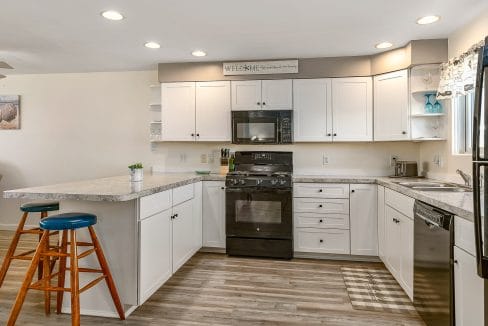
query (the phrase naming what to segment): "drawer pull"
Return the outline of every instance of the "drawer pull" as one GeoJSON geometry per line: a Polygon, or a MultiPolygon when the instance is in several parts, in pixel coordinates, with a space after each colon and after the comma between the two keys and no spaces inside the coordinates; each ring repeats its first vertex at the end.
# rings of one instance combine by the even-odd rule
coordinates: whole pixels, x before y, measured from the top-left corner
{"type": "Polygon", "coordinates": [[[321,223],[324,221],[321,219],[318,221],[321,223]]]}
{"type": "Polygon", "coordinates": [[[322,243],[323,243],[323,239],[320,239],[319,242],[322,243]]]}
{"type": "Polygon", "coordinates": [[[318,207],[321,208],[324,206],[321,204],[320,203],[318,207]]]}
{"type": "Polygon", "coordinates": [[[318,192],[321,193],[324,191],[321,189],[319,189],[318,192]]]}

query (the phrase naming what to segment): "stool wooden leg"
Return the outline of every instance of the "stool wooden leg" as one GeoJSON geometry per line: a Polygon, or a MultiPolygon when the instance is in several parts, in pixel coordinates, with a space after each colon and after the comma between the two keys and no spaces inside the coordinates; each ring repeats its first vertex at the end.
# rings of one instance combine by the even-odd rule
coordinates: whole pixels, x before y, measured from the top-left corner
{"type": "Polygon", "coordinates": [[[19,314],[27,293],[29,287],[32,281],[35,272],[41,257],[41,255],[47,242],[49,235],[49,231],[45,230],[42,235],[41,240],[38,245],[36,250],[21,287],[18,293],[14,304],[11,310],[8,322],[7,323],[8,326],[14,326],[19,314]]]}
{"type": "MultiPolygon", "coordinates": [[[[43,276],[43,268],[44,266],[43,261],[40,261],[38,267],[38,280],[41,280],[43,276]]],[[[47,217],[47,212],[41,212],[41,220],[46,217],[47,217]]],[[[39,237],[39,241],[40,241],[42,234],[40,234],[39,237]]]]}
{"type": "MultiPolygon", "coordinates": [[[[49,256],[46,256],[42,257],[42,263],[43,267],[42,271],[43,273],[42,277],[44,281],[43,280],[43,285],[45,288],[49,288],[51,284],[50,279],[50,258],[49,256]]],[[[44,292],[45,310],[45,314],[48,315],[50,314],[50,308],[51,294],[49,290],[45,290],[44,292]]],[[[49,240],[49,235],[46,240],[42,243],[44,243],[44,249],[47,253],[50,250],[49,245],[50,241],[49,240]]]]}
{"type": "MultiPolygon", "coordinates": [[[[66,257],[61,256],[59,264],[59,273],[60,273],[58,277],[58,287],[64,288],[65,286],[66,261],[66,257]]],[[[62,238],[61,242],[60,253],[65,254],[67,253],[67,238],[68,234],[66,233],[69,231],[64,230],[62,233],[62,238]]],[[[56,308],[57,310],[57,314],[60,314],[62,306],[64,291],[58,291],[57,294],[57,304],[56,308]]]]}
{"type": "Polygon", "coordinates": [[[79,292],[79,281],[78,260],[77,255],[76,234],[76,230],[70,230],[70,264],[71,298],[71,310],[72,326],[80,326],[80,315],[79,292]]]}
{"type": "Polygon", "coordinates": [[[5,278],[7,272],[11,263],[11,258],[15,253],[19,240],[20,240],[21,232],[24,228],[25,223],[28,216],[28,212],[24,212],[16,230],[16,231],[9,247],[1,267],[0,272],[0,287],[1,287],[5,278]]]}
{"type": "Polygon", "coordinates": [[[94,246],[97,257],[102,270],[105,276],[105,279],[111,295],[115,306],[121,320],[125,320],[125,315],[118,293],[105,257],[93,227],[90,226],[88,227],[92,242],[94,246]]]}

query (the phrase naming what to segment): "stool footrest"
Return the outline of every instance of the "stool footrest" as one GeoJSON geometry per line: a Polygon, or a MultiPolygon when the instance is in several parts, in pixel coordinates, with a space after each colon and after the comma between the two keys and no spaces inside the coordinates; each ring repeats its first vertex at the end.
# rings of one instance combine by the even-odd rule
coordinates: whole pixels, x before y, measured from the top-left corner
{"type": "Polygon", "coordinates": [[[87,250],[82,253],[78,255],[78,259],[84,258],[85,257],[95,252],[96,251],[94,248],[92,249],[87,250]]]}
{"type": "MultiPolygon", "coordinates": [[[[78,268],[79,273],[80,272],[95,273],[103,273],[103,270],[90,268],[80,268],[82,267],[78,268]]],[[[66,267],[66,270],[68,271],[72,270],[68,267],[66,267]]]]}
{"type": "Polygon", "coordinates": [[[43,256],[58,257],[69,257],[69,254],[66,254],[55,251],[50,251],[52,250],[44,252],[42,254],[43,256]]]}
{"type": "Polygon", "coordinates": [[[59,292],[57,291],[71,292],[71,290],[70,288],[56,287],[47,287],[47,288],[42,285],[36,286],[33,285],[28,287],[30,289],[45,291],[54,291],[59,292]]]}
{"type": "Polygon", "coordinates": [[[57,273],[51,274],[47,276],[42,278],[36,282],[31,284],[29,288],[32,288],[43,287],[46,280],[51,281],[51,279],[59,275],[60,274],[58,271],[57,273]]]}
{"type": "Polygon", "coordinates": [[[32,229],[28,229],[19,231],[20,234],[42,234],[43,232],[43,231],[39,229],[41,228],[36,228],[32,229]]]}
{"type": "Polygon", "coordinates": [[[87,290],[89,289],[107,277],[106,275],[102,275],[89,283],[80,289],[79,292],[82,293],[87,290]]]}
{"type": "MultiPolygon", "coordinates": [[[[76,242],[76,245],[79,246],[94,246],[93,243],[87,242],[76,242]]],[[[71,242],[69,241],[66,243],[69,245],[71,245],[71,242]]]]}

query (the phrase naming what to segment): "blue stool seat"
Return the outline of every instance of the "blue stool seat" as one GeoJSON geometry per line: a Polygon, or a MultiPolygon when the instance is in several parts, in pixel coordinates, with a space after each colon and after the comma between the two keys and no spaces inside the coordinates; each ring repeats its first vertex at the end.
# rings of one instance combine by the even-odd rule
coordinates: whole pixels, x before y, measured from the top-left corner
{"type": "Polygon", "coordinates": [[[81,228],[90,226],[96,224],[97,220],[97,216],[92,214],[86,213],[64,213],[62,214],[52,215],[49,217],[42,219],[39,224],[41,229],[48,230],[68,230],[81,228]]]}
{"type": "Polygon", "coordinates": [[[55,201],[51,201],[49,202],[32,202],[26,203],[21,205],[20,209],[24,212],[41,212],[54,211],[59,210],[59,202],[55,201]]]}

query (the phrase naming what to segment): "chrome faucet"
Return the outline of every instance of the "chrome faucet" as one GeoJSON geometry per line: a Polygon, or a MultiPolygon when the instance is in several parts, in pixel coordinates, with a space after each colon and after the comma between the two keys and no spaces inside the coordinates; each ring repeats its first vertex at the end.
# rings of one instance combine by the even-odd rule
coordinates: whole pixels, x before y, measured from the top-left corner
{"type": "Polygon", "coordinates": [[[464,181],[465,185],[471,187],[471,183],[472,177],[468,174],[457,168],[456,173],[460,175],[464,181]]]}

